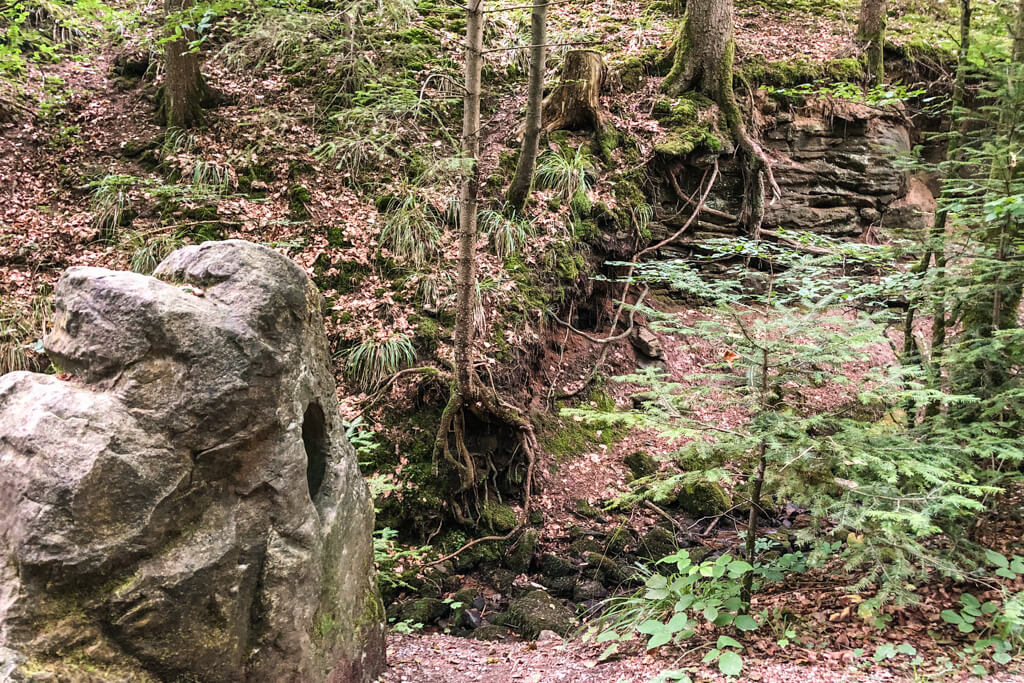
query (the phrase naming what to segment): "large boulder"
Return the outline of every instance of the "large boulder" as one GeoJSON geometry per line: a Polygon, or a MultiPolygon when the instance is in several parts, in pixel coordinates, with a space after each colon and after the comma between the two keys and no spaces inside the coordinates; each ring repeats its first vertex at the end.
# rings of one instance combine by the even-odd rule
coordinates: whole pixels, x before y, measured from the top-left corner
{"type": "Polygon", "coordinates": [[[0,378],[0,605],[0,671],[12,680],[361,682],[374,679],[384,666],[383,611],[375,586],[372,549],[373,507],[340,420],[318,292],[298,266],[270,249],[238,240],[185,247],[167,258],[152,277],[95,268],[71,268],[57,284],[54,326],[43,344],[63,377],[17,372],[0,378]]]}

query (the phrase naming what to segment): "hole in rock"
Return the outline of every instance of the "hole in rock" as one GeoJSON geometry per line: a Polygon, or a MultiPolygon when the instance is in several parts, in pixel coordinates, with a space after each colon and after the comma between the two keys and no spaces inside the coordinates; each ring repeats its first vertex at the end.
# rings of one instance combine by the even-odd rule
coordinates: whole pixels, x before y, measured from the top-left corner
{"type": "Polygon", "coordinates": [[[302,432],[303,444],[307,458],[307,481],[310,498],[314,500],[321,487],[326,473],[328,450],[325,416],[319,404],[313,403],[307,407],[303,417],[302,432]]]}

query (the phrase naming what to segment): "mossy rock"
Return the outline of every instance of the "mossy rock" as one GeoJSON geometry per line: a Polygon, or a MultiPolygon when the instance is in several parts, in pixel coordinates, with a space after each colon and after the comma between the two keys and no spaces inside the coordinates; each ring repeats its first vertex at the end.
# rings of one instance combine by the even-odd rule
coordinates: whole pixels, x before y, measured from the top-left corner
{"type": "Polygon", "coordinates": [[[617,71],[622,90],[626,93],[633,93],[640,89],[646,74],[646,68],[640,57],[633,56],[626,59],[619,67],[617,71]]]}
{"type": "Polygon", "coordinates": [[[605,540],[605,551],[610,555],[618,555],[625,551],[626,547],[634,541],[634,537],[625,525],[621,525],[609,533],[605,540]]]}
{"type": "Polygon", "coordinates": [[[573,594],[579,577],[573,576],[562,576],[560,577],[541,577],[539,583],[549,590],[553,595],[563,598],[570,598],[573,594]]]}
{"type": "Polygon", "coordinates": [[[588,553],[586,557],[587,564],[592,568],[594,578],[607,587],[614,589],[630,582],[634,573],[628,566],[621,564],[601,553],[588,553]]]}
{"type": "Polygon", "coordinates": [[[509,506],[492,501],[486,503],[481,511],[481,520],[487,528],[493,531],[502,533],[510,531],[515,528],[518,522],[515,510],[509,506]]]}
{"type": "Polygon", "coordinates": [[[649,560],[655,561],[672,554],[677,550],[678,546],[674,533],[666,528],[659,526],[655,526],[638,541],[637,551],[639,555],[649,560]]]}
{"type": "Polygon", "coordinates": [[[404,605],[399,610],[399,615],[402,620],[407,620],[413,623],[430,624],[446,616],[450,610],[449,605],[440,599],[432,598],[420,598],[404,605]]]}
{"type": "Polygon", "coordinates": [[[658,471],[658,462],[650,455],[642,451],[634,451],[625,457],[624,463],[629,469],[633,475],[637,479],[654,474],[658,471]]]}
{"type": "Polygon", "coordinates": [[[575,506],[575,513],[583,517],[594,519],[602,516],[601,510],[584,499],[577,499],[575,506]]]}
{"type": "Polygon", "coordinates": [[[500,562],[503,554],[504,546],[496,541],[479,543],[469,548],[453,559],[456,571],[465,572],[470,570],[482,564],[491,566],[496,565],[500,562]]]}
{"type": "Polygon", "coordinates": [[[509,609],[510,622],[519,628],[521,636],[532,641],[541,631],[550,630],[564,637],[569,635],[575,624],[575,612],[543,590],[534,590],[510,602],[509,609]]]}
{"type": "Polygon", "coordinates": [[[505,568],[494,569],[490,576],[490,581],[496,590],[502,593],[507,593],[511,590],[516,577],[516,572],[505,568]]]}
{"type": "Polygon", "coordinates": [[[529,528],[522,533],[506,555],[504,559],[504,565],[513,571],[520,573],[528,572],[539,541],[539,532],[535,529],[529,528]]]}
{"type": "Polygon", "coordinates": [[[573,600],[578,603],[600,600],[608,596],[608,590],[600,581],[594,580],[590,580],[577,583],[573,593],[573,600]]]}
{"type": "Polygon", "coordinates": [[[540,571],[543,576],[553,578],[557,577],[572,576],[578,573],[576,565],[571,560],[552,553],[546,553],[541,556],[540,563],[540,571]]]}
{"type": "Polygon", "coordinates": [[[729,509],[732,504],[729,497],[721,486],[715,482],[703,481],[693,482],[680,488],[675,498],[676,506],[689,514],[700,517],[707,517],[719,515],[729,509]]]}
{"type": "Polygon", "coordinates": [[[600,553],[604,551],[603,545],[594,539],[590,538],[581,538],[574,541],[570,544],[569,549],[572,554],[583,558],[587,553],[595,552],[600,553]]]}

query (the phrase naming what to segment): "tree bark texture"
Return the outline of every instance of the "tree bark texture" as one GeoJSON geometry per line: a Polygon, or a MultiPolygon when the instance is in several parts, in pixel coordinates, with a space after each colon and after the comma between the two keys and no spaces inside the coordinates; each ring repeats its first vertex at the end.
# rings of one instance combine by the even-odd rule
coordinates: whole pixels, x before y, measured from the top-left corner
{"type": "Polygon", "coordinates": [[[483,26],[482,0],[469,0],[467,11],[464,112],[462,138],[462,152],[463,174],[460,199],[459,241],[456,284],[456,322],[453,344],[457,392],[464,397],[472,396],[474,323],[473,314],[476,294],[475,259],[479,181],[480,102],[481,84],[483,26]]]}
{"type": "Polygon", "coordinates": [[[881,84],[884,80],[884,46],[887,15],[887,0],[862,0],[858,26],[858,40],[866,43],[867,73],[870,82],[874,85],[881,84]]]}
{"type": "Polygon", "coordinates": [[[678,95],[691,89],[706,94],[717,102],[719,94],[727,87],[731,92],[734,43],[733,28],[733,0],[694,0],[688,4],[676,38],[672,68],[665,80],[663,88],[669,95],[678,95]]]}
{"type": "Polygon", "coordinates": [[[604,118],[600,104],[599,95],[604,79],[605,69],[601,53],[590,50],[573,50],[566,52],[559,84],[543,102],[542,113],[544,124],[542,129],[546,132],[564,129],[577,130],[589,129],[599,133],[604,130],[604,118]]]}
{"type": "MultiPolygon", "coordinates": [[[[189,50],[189,42],[197,38],[193,30],[184,30],[180,38],[165,43],[165,75],[158,117],[168,128],[186,129],[200,125],[202,118],[202,102],[205,97],[205,85],[201,74],[198,53],[189,50]]],[[[164,10],[169,20],[176,14],[191,7],[194,0],[165,0],[164,10]]]]}
{"type": "Polygon", "coordinates": [[[522,213],[533,183],[533,178],[538,154],[540,133],[542,129],[543,89],[546,61],[546,27],[547,1],[533,6],[531,13],[531,57],[529,73],[529,85],[524,134],[515,174],[507,195],[507,206],[516,213],[522,213]]]}

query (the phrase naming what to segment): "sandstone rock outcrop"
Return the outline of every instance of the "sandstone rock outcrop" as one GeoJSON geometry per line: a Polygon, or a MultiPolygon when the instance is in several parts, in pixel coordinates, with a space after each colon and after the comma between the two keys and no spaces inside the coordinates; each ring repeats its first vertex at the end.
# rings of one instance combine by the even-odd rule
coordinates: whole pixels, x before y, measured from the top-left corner
{"type": "MultiPolygon", "coordinates": [[[[814,100],[792,110],[769,100],[760,102],[761,135],[765,150],[774,161],[774,173],[783,195],[765,209],[764,228],[811,232],[841,238],[859,237],[872,227],[921,229],[930,223],[935,201],[927,191],[914,191],[907,173],[898,162],[898,155],[908,153],[912,145],[911,132],[900,114],[851,102],[814,100]]],[[[736,216],[740,212],[743,189],[742,173],[734,156],[720,157],[721,176],[707,199],[707,207],[720,213],[705,212],[687,235],[701,237],[736,235],[736,226],[721,214],[736,216]]],[[[708,158],[695,153],[690,159],[655,158],[654,175],[674,173],[685,192],[695,196],[708,158]]],[[[675,232],[689,218],[690,210],[678,211],[681,201],[669,182],[663,182],[654,197],[669,218],[661,225],[653,226],[653,240],[661,239],[675,232]]]]}
{"type": "Polygon", "coordinates": [[[272,250],[238,240],[185,247],[164,260],[153,277],[94,268],[70,268],[57,285],[55,321],[44,347],[68,379],[19,371],[0,378],[0,603],[0,672],[13,680],[361,682],[374,679],[383,666],[383,613],[373,576],[373,506],[340,421],[318,293],[300,268],[272,250]]]}

